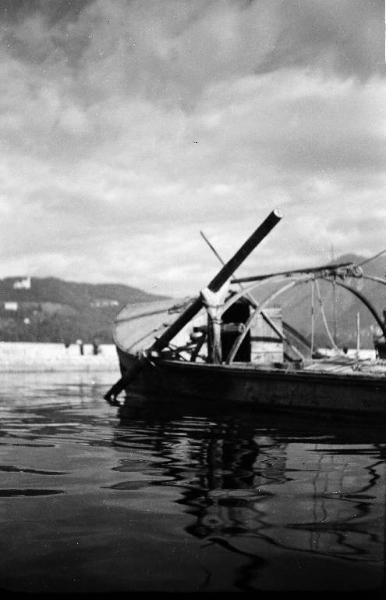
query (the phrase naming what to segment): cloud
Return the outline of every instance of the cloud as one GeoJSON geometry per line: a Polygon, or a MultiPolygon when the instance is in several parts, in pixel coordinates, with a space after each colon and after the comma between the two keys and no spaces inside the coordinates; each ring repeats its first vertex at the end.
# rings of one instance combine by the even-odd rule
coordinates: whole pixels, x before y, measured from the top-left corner
{"type": "Polygon", "coordinates": [[[384,187],[386,90],[383,55],[383,2],[291,0],[285,1],[174,0],[59,2],[3,2],[0,26],[0,152],[1,276],[28,273],[91,281],[121,281],[147,289],[179,294],[205,285],[213,274],[217,263],[198,233],[203,229],[227,259],[275,206],[282,206],[285,217],[249,260],[247,270],[272,270],[328,259],[332,243],[337,251],[377,252],[383,244],[381,223],[386,219],[382,199],[384,187]]]}

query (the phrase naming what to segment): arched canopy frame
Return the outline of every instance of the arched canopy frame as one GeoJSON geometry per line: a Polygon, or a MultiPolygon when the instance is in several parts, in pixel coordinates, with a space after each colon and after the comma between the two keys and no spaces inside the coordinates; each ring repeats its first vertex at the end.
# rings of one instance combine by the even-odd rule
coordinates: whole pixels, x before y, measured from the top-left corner
{"type": "MultiPolygon", "coordinates": [[[[332,285],[336,284],[355,295],[368,309],[386,337],[386,325],[383,321],[370,301],[360,292],[351,286],[339,280],[339,278],[313,275],[293,275],[289,277],[277,276],[254,282],[233,295],[224,303],[221,313],[223,313],[239,299],[247,295],[253,290],[268,282],[273,283],[279,283],[290,279],[291,281],[267,296],[255,309],[245,325],[244,329],[236,339],[226,360],[227,365],[232,362],[241,344],[251,327],[256,316],[264,310],[270,302],[288,290],[302,284],[319,279],[327,282],[332,285]]],[[[373,276],[363,275],[363,278],[374,281],[386,286],[386,279],[373,276]]]]}

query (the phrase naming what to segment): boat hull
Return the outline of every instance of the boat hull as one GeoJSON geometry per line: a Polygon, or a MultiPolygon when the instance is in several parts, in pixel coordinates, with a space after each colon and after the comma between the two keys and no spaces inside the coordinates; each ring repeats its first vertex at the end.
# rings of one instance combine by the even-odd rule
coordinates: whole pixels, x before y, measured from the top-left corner
{"type": "MultiPolygon", "coordinates": [[[[308,372],[304,370],[288,370],[277,368],[263,368],[250,364],[217,365],[168,360],[158,360],[154,362],[147,361],[138,375],[126,388],[127,402],[134,396],[165,402],[181,401],[185,399],[190,399],[207,404],[222,406],[226,404],[245,405],[268,410],[304,411],[319,414],[323,412],[351,415],[386,416],[386,376],[308,372]]],[[[136,358],[118,349],[119,360],[123,375],[130,370],[136,358]]]]}

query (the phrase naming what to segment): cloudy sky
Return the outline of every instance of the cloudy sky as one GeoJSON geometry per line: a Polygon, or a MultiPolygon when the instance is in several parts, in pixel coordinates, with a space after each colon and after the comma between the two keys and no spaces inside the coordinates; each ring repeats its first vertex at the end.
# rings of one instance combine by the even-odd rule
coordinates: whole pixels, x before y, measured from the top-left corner
{"type": "Polygon", "coordinates": [[[219,264],[199,234],[202,230],[225,259],[229,258],[260,223],[277,206],[284,217],[238,272],[240,276],[322,263],[334,256],[352,251],[367,256],[386,248],[386,127],[385,32],[384,0],[0,0],[0,278],[16,275],[55,276],[74,281],[126,283],[152,292],[176,295],[194,293],[214,276],[219,264]]]}

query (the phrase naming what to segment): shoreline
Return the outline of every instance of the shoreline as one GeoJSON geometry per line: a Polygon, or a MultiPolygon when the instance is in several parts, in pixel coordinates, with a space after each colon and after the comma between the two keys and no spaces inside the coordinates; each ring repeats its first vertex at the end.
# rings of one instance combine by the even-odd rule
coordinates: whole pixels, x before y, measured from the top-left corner
{"type": "Polygon", "coordinates": [[[119,372],[118,356],[114,344],[101,344],[98,349],[98,354],[93,354],[92,344],[84,344],[84,352],[82,356],[78,344],[72,344],[67,347],[62,343],[24,342],[8,342],[0,341],[0,372],[54,372],[65,371],[98,372],[104,371],[113,372],[119,372]]]}
{"type": "MultiPolygon", "coordinates": [[[[114,344],[100,344],[98,348],[98,354],[94,354],[92,343],[84,344],[82,355],[78,344],[74,343],[67,347],[62,343],[26,342],[8,342],[0,341],[0,373],[62,372],[66,371],[79,372],[113,372],[119,375],[120,371],[117,351],[114,344]]],[[[363,349],[359,353],[360,359],[375,359],[375,350],[363,349]]],[[[351,358],[356,358],[356,349],[349,349],[347,355],[351,358]]],[[[334,355],[333,351],[324,349],[326,355],[334,355]]]]}

